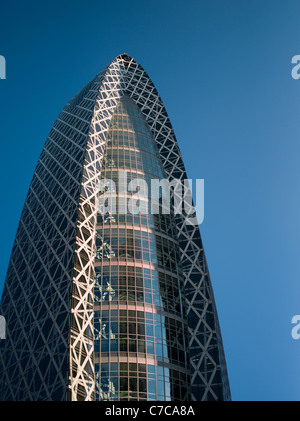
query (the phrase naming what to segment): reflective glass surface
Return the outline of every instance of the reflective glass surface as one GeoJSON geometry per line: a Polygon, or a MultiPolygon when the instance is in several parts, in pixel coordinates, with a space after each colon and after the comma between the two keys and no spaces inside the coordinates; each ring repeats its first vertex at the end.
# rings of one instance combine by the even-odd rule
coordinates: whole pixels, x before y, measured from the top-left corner
{"type": "Polygon", "coordinates": [[[128,183],[135,183],[136,178],[144,180],[150,187],[150,179],[165,179],[160,159],[150,130],[139,109],[129,97],[123,97],[117,106],[112,118],[108,132],[100,179],[100,195],[105,194],[106,200],[101,202],[103,206],[113,205],[106,214],[99,206],[96,237],[94,303],[95,312],[94,321],[96,389],[96,400],[190,400],[190,378],[189,371],[187,319],[184,305],[183,280],[175,222],[173,214],[151,214],[149,207],[149,191],[139,189],[139,201],[131,202],[137,190],[128,188],[128,183]],[[130,212],[130,204],[139,205],[140,213],[130,212]],[[120,171],[126,172],[126,181],[120,177],[120,171]],[[125,202],[128,212],[120,211],[125,202]],[[107,184],[107,180],[113,180],[112,184],[107,184]]]}

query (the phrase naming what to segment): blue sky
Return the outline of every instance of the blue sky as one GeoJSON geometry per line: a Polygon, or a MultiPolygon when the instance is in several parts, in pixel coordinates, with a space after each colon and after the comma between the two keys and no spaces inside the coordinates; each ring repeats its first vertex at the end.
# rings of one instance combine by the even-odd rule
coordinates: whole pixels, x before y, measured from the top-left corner
{"type": "Polygon", "coordinates": [[[300,206],[299,191],[300,169],[300,81],[291,77],[291,58],[300,52],[299,1],[253,0],[179,0],[125,1],[62,0],[48,2],[26,1],[5,2],[1,5],[0,24],[0,55],[5,56],[7,64],[7,80],[0,80],[0,135],[1,143],[0,168],[2,183],[1,207],[2,235],[0,246],[0,291],[2,290],[16,229],[33,172],[46,138],[60,110],[89,80],[118,55],[125,52],[134,57],[146,70],[156,86],[168,111],[183,157],[189,178],[205,178],[205,219],[200,227],[207,257],[220,319],[233,400],[300,400],[300,342],[291,338],[292,316],[300,313],[300,258],[300,206]]]}

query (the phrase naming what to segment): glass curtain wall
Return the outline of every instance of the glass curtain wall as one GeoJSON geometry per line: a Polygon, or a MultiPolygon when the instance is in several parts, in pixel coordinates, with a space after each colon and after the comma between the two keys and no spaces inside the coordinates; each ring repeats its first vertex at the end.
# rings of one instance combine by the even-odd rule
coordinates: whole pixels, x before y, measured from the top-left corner
{"type": "Polygon", "coordinates": [[[96,400],[190,400],[190,385],[187,320],[183,293],[183,278],[175,223],[173,214],[151,214],[150,201],[150,179],[165,179],[161,162],[150,129],[136,104],[127,96],[121,98],[113,114],[108,132],[99,185],[99,204],[96,235],[94,305],[95,366],[96,380],[96,400]],[[148,189],[136,188],[136,179],[144,180],[148,189]],[[139,201],[135,198],[139,189],[139,201]]]}

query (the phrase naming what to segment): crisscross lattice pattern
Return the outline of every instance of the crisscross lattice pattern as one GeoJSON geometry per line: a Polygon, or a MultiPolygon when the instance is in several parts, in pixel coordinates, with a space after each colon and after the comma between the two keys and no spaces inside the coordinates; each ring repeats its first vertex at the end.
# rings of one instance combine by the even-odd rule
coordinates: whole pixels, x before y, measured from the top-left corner
{"type": "MultiPolygon", "coordinates": [[[[97,193],[97,180],[100,172],[107,132],[113,111],[122,95],[128,95],[138,105],[149,125],[158,147],[165,171],[170,181],[174,178],[183,180],[187,178],[180,152],[170,121],[159,95],[146,72],[130,56],[120,55],[66,105],[52,128],[37,165],[24,206],[9,265],[0,311],[6,318],[7,330],[7,339],[0,341],[0,400],[94,400],[93,321],[93,296],[95,225],[97,193]]],[[[192,399],[197,400],[230,400],[230,392],[220,331],[212,289],[198,226],[190,225],[188,219],[178,214],[176,219],[184,273],[188,315],[192,386],[192,399]]]]}

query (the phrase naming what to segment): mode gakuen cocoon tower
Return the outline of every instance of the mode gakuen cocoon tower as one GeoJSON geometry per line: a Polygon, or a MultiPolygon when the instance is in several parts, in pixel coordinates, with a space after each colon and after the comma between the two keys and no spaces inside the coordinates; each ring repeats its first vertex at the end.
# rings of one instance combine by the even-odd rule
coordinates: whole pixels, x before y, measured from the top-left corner
{"type": "MultiPolygon", "coordinates": [[[[0,313],[6,320],[6,338],[0,341],[0,400],[60,401],[143,400],[176,401],[230,400],[230,390],[217,312],[198,223],[192,223],[186,212],[174,212],[174,192],[169,212],[164,211],[161,195],[155,212],[130,211],[129,202],[133,199],[136,180],[142,180],[148,187],[152,180],[185,181],[187,177],[177,141],[165,108],[149,76],[137,62],[125,53],[116,58],[72,99],[61,112],[49,134],[36,167],[26,199],[15,239],[2,297],[0,313]]],[[[149,192],[139,188],[139,206],[149,209],[149,192]]]]}

